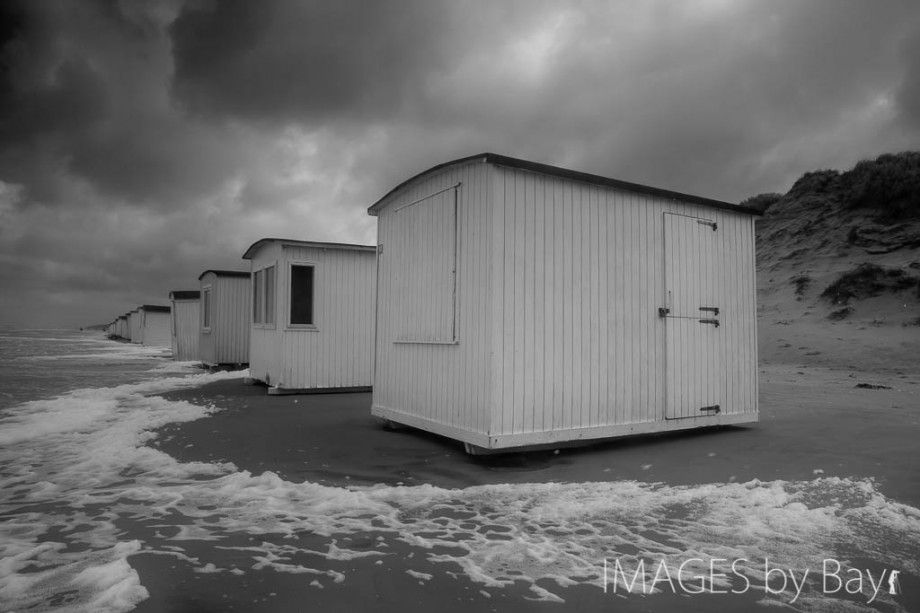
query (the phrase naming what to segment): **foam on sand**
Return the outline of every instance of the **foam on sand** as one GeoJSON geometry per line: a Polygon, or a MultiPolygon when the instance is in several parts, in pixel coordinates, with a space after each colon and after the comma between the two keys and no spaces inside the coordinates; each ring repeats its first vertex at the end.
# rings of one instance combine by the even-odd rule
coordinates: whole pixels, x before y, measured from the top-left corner
{"type": "MultiPolygon", "coordinates": [[[[868,560],[877,565],[920,576],[916,554],[920,549],[920,510],[883,497],[872,480],[825,478],[797,482],[779,481],[676,486],[632,481],[589,483],[535,483],[448,489],[431,486],[330,487],[310,482],[292,483],[272,473],[252,474],[227,463],[183,463],[146,445],[153,429],[169,423],[200,419],[217,410],[146,395],[246,374],[239,372],[170,377],[119,387],[76,391],[58,398],[18,405],[0,423],[0,489],[4,502],[0,526],[0,600],[14,608],[128,611],[148,594],[128,561],[131,555],[159,554],[176,557],[200,573],[239,573],[258,568],[308,576],[316,587],[332,587],[402,549],[409,548],[420,563],[408,574],[421,581],[431,580],[433,567],[458,572],[484,587],[499,589],[524,582],[534,600],[564,601],[567,586],[587,584],[601,590],[603,560],[617,558],[627,564],[662,558],[673,572],[687,558],[745,558],[797,569],[818,568],[824,558],[868,560]],[[252,537],[240,546],[240,534],[252,537]]],[[[811,592],[790,606],[788,593],[764,598],[798,610],[837,610],[843,601],[811,592]]],[[[763,584],[763,570],[754,565],[744,570],[754,583],[763,584]]],[[[892,611],[900,608],[886,593],[877,602],[892,611]]]]}

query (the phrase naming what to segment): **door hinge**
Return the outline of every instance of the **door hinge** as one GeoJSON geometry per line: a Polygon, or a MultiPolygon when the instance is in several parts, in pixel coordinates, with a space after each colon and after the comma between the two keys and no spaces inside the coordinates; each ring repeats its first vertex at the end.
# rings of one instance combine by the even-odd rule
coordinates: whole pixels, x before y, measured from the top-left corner
{"type": "Polygon", "coordinates": [[[718,328],[720,325],[720,323],[718,319],[701,319],[700,318],[699,323],[704,324],[709,324],[713,325],[718,328]]]}
{"type": "Polygon", "coordinates": [[[702,412],[706,412],[716,414],[720,414],[721,412],[720,405],[712,405],[710,406],[706,406],[699,409],[702,412]]]}
{"type": "Polygon", "coordinates": [[[713,312],[715,316],[719,315],[720,311],[719,307],[715,307],[703,306],[698,308],[700,309],[698,310],[713,312]]]}
{"type": "Polygon", "coordinates": [[[703,225],[708,225],[712,227],[713,231],[717,231],[717,223],[713,221],[707,220],[699,219],[698,218],[697,223],[703,225]]]}

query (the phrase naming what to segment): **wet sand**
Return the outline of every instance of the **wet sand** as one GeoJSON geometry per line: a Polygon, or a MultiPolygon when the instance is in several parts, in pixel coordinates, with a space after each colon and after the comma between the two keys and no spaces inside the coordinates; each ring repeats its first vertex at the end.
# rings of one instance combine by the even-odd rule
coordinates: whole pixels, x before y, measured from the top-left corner
{"type": "MultiPolygon", "coordinates": [[[[370,393],[291,396],[267,396],[265,389],[233,379],[168,394],[164,397],[224,409],[202,420],[163,427],[150,445],[182,461],[228,461],[256,475],[268,470],[291,482],[309,481],[334,486],[396,484],[461,488],[480,484],[633,480],[674,485],[777,480],[810,480],[820,476],[873,477],[886,497],[920,507],[920,375],[867,373],[774,364],[761,369],[761,422],[755,425],[615,440],[584,447],[484,457],[468,457],[459,443],[415,430],[389,431],[370,415],[370,393]],[[857,389],[858,382],[887,386],[892,389],[857,389]]],[[[194,565],[168,556],[139,554],[130,559],[152,596],[138,606],[137,611],[429,611],[764,610],[755,592],[740,596],[632,595],[628,598],[602,592],[598,585],[561,588],[551,583],[544,586],[563,596],[567,603],[535,602],[526,587],[495,589],[476,584],[449,564],[433,564],[404,544],[394,543],[388,557],[332,562],[325,559],[305,560],[315,567],[342,571],[348,579],[339,583],[323,580],[320,588],[312,576],[281,573],[271,569],[249,570],[239,576],[193,572],[194,565]],[[432,575],[418,579],[409,570],[432,575]]],[[[906,610],[920,610],[920,586],[909,576],[902,581],[906,610]]],[[[304,549],[319,548],[321,539],[305,533],[294,544],[304,549]]],[[[227,550],[228,561],[239,555],[241,568],[247,563],[243,554],[227,550]]],[[[368,548],[378,535],[366,534],[368,548]]]]}
{"type": "Polygon", "coordinates": [[[590,446],[479,457],[466,456],[460,443],[414,429],[388,431],[370,413],[371,393],[288,396],[267,396],[263,387],[244,385],[241,379],[222,381],[199,388],[165,394],[165,398],[224,408],[207,419],[166,427],[151,444],[182,461],[229,461],[255,474],[269,470],[292,482],[310,481],[334,486],[386,484],[431,485],[449,488],[498,483],[638,480],[676,485],[774,479],[797,480],[822,476],[877,477],[886,496],[920,507],[920,444],[920,376],[858,373],[815,368],[779,366],[760,369],[761,408],[759,424],[604,441],[590,446]],[[893,389],[860,389],[858,383],[889,386],[893,389]]]}

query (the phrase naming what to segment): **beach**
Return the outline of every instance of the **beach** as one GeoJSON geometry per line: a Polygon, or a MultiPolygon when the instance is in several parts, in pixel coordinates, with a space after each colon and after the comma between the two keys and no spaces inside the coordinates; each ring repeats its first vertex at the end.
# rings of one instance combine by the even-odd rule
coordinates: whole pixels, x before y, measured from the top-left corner
{"type": "MultiPolygon", "coordinates": [[[[803,556],[794,562],[851,552],[835,538],[827,538],[825,522],[883,504],[885,513],[909,504],[906,520],[916,522],[920,496],[917,407],[920,375],[845,371],[799,365],[766,365],[760,369],[761,409],[760,424],[600,442],[591,446],[482,457],[467,456],[457,442],[411,429],[390,432],[369,414],[370,394],[265,395],[265,389],[231,378],[163,395],[165,399],[218,408],[206,418],[161,427],[148,444],[181,462],[230,463],[251,476],[268,475],[265,516],[275,516],[280,523],[260,534],[235,535],[234,548],[221,551],[205,539],[184,550],[196,563],[141,552],[130,559],[150,595],[136,610],[441,610],[453,611],[578,610],[762,610],[763,589],[740,594],[689,594],[665,589],[650,595],[603,593],[601,579],[558,581],[575,567],[555,559],[555,573],[523,559],[547,543],[539,538],[517,551],[495,552],[499,556],[522,555],[518,580],[509,567],[510,582],[494,586],[477,574],[490,565],[463,562],[481,553],[475,545],[439,558],[446,542],[494,522],[496,535],[515,534],[515,521],[524,516],[521,508],[511,508],[502,522],[502,509],[483,513],[480,488],[495,487],[496,503],[506,494],[513,502],[538,484],[590,484],[572,490],[576,498],[624,482],[638,484],[639,492],[696,492],[709,502],[708,520],[743,532],[754,527],[734,524],[731,485],[781,494],[751,513],[779,513],[765,538],[813,541],[775,547],[754,545],[753,552],[803,556]],[[292,484],[315,484],[339,493],[370,487],[370,491],[435,488],[455,493],[405,505],[421,515],[426,530],[442,526],[443,535],[424,533],[413,543],[409,522],[380,522],[379,530],[323,528],[297,530],[281,527],[286,513],[298,513],[270,498],[298,497],[292,484]],[[787,498],[804,490],[810,513],[838,506],[813,525],[787,498]],[[857,494],[877,498],[871,505],[838,499],[857,494]],[[200,573],[203,559],[224,572],[200,573]],[[424,511],[446,509],[444,522],[424,511]],[[329,539],[341,553],[330,556],[329,539]]],[[[915,571],[901,574],[902,595],[883,601],[885,610],[918,610],[920,589],[915,571]]],[[[893,534],[902,524],[874,528],[877,539],[897,541],[904,549],[902,563],[916,557],[917,533],[893,534]]],[[[872,610],[859,595],[825,597],[812,593],[805,610],[833,610],[843,597],[856,610],[872,610]]],[[[672,556],[710,550],[716,555],[744,545],[726,540],[665,548],[672,556]]],[[[618,554],[592,535],[581,542],[578,557],[585,561],[593,543],[598,575],[604,559],[618,554]]],[[[567,520],[578,542],[576,514],[570,510],[546,521],[564,534],[567,520]]],[[[665,543],[667,531],[661,525],[632,532],[665,543]]],[[[873,567],[899,557],[881,541],[873,567]]],[[[334,505],[328,510],[340,519],[349,513],[334,505]]],[[[290,526],[302,525],[303,517],[288,517],[290,526]]],[[[550,545],[543,554],[551,558],[560,552],[550,545]]],[[[639,539],[619,552],[635,552],[639,539]]],[[[777,603],[792,597],[779,594],[769,598],[777,603]]],[[[404,505],[397,495],[388,504],[404,505]]],[[[634,511],[643,511],[640,495],[634,511]]],[[[551,502],[565,504],[550,493],[551,502]]]]}

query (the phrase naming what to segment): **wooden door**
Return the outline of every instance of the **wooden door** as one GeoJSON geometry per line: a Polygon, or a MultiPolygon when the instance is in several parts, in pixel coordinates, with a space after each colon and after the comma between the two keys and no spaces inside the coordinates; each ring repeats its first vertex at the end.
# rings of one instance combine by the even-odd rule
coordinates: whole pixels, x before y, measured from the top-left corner
{"type": "Polygon", "coordinates": [[[720,298],[721,294],[719,262],[719,228],[713,220],[682,215],[666,213],[664,217],[665,261],[665,304],[659,308],[659,314],[666,322],[666,419],[676,419],[721,414],[724,394],[724,378],[720,298]]]}

